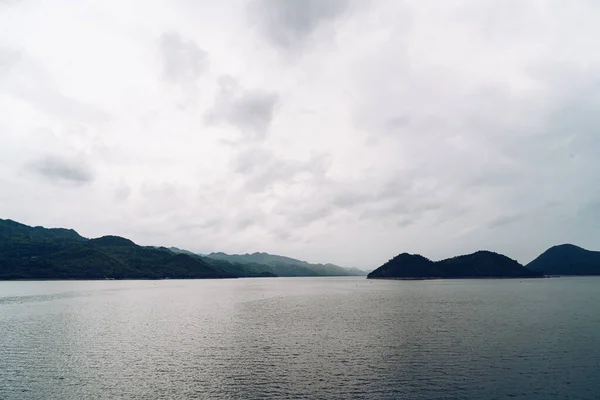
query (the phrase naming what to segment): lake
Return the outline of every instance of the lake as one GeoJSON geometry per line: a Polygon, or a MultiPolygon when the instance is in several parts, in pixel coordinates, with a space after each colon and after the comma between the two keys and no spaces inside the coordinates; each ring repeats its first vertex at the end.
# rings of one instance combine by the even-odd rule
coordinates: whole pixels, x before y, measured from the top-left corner
{"type": "Polygon", "coordinates": [[[272,278],[215,280],[0,282],[0,399],[189,399],[196,398],[271,399],[303,398],[320,399],[600,399],[600,277],[512,280],[455,280],[387,281],[343,276],[339,278],[272,278]]]}

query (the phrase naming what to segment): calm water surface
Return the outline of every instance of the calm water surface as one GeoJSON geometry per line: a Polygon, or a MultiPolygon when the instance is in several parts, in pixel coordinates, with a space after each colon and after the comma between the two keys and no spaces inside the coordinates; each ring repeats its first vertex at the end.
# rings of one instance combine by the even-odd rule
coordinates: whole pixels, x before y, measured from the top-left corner
{"type": "Polygon", "coordinates": [[[26,282],[0,282],[0,399],[158,399],[219,398],[254,399],[316,398],[331,399],[600,399],[600,278],[570,278],[521,280],[372,281],[361,278],[271,278],[265,279],[211,280],[26,282]]]}

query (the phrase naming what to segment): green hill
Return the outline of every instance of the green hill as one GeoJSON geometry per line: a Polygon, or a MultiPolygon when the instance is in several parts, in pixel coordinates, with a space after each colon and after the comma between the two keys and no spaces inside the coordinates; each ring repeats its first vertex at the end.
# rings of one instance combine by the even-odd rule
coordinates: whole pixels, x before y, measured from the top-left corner
{"type": "Polygon", "coordinates": [[[106,236],[95,239],[86,239],[73,230],[57,228],[48,229],[41,227],[32,227],[9,220],[0,219],[0,279],[144,279],[179,278],[231,278],[237,275],[217,268],[201,259],[182,254],[176,254],[165,248],[142,247],[127,239],[116,236],[106,236]]]}

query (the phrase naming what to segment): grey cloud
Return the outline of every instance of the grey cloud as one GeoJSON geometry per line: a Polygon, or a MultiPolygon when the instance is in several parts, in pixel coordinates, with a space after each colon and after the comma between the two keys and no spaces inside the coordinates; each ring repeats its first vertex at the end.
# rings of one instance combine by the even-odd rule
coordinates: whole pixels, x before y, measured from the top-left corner
{"type": "Polygon", "coordinates": [[[29,57],[25,52],[7,49],[0,49],[0,72],[4,72],[0,79],[0,85],[3,77],[7,82],[0,87],[12,95],[31,104],[38,109],[58,117],[80,122],[100,124],[108,122],[111,117],[107,112],[65,95],[51,85],[45,74],[44,69],[34,60],[29,57]]]}
{"type": "Polygon", "coordinates": [[[319,180],[323,178],[329,167],[330,163],[330,157],[326,154],[316,154],[306,161],[292,160],[278,157],[273,153],[261,148],[255,148],[246,150],[240,153],[233,159],[231,164],[234,171],[243,176],[246,188],[253,192],[261,192],[267,189],[275,183],[294,184],[304,173],[309,180],[319,180]]]}
{"type": "Polygon", "coordinates": [[[91,169],[84,160],[66,158],[54,156],[48,156],[27,164],[27,168],[42,178],[50,181],[54,183],[64,183],[79,186],[92,182],[94,179],[94,175],[91,169]]]}
{"type": "Polygon", "coordinates": [[[415,219],[410,217],[406,217],[402,218],[396,222],[396,226],[400,228],[405,228],[411,225],[415,222],[415,219]]]}
{"type": "Polygon", "coordinates": [[[271,162],[274,157],[272,153],[265,149],[259,148],[241,152],[237,156],[233,161],[232,165],[235,172],[239,173],[248,174],[252,173],[263,165],[267,162],[271,162]]]}
{"type": "Polygon", "coordinates": [[[388,119],[385,123],[385,124],[391,132],[392,131],[403,128],[410,124],[410,117],[406,115],[398,115],[400,116],[395,116],[388,119]]]}
{"type": "Polygon", "coordinates": [[[401,199],[413,199],[415,196],[424,198],[431,197],[431,192],[417,188],[417,182],[418,176],[411,173],[399,174],[395,177],[378,181],[375,184],[366,182],[348,182],[337,189],[332,199],[332,203],[341,208],[348,209],[401,199]]]}
{"type": "Polygon", "coordinates": [[[463,205],[451,204],[443,208],[438,214],[436,220],[430,227],[434,228],[453,221],[460,219],[464,219],[468,215],[471,210],[470,207],[463,205]]]}
{"type": "Polygon", "coordinates": [[[486,245],[521,259],[558,241],[571,240],[578,244],[592,243],[597,234],[600,211],[597,178],[600,137],[599,57],[594,51],[599,6],[584,2],[463,1],[454,2],[331,0],[246,0],[241,3],[254,25],[251,30],[238,9],[221,1],[198,9],[160,1],[146,11],[159,14],[158,27],[195,15],[197,24],[181,26],[181,33],[147,30],[112,9],[74,16],[67,9],[40,2],[16,12],[0,54],[0,97],[7,110],[0,113],[3,198],[7,211],[24,217],[82,222],[84,231],[136,233],[140,243],[155,238],[154,229],[169,232],[172,245],[193,248],[199,244],[215,250],[272,250],[359,264],[384,260],[402,247],[441,257],[486,245]],[[94,107],[110,100],[110,93],[90,84],[85,104],[68,96],[82,88],[73,88],[73,80],[99,74],[122,92],[116,104],[126,106],[110,115],[94,107]],[[67,193],[11,173],[32,158],[27,172],[47,182],[84,188],[67,193]],[[102,162],[102,177],[79,158],[35,159],[41,154],[74,155],[82,152],[102,162]],[[89,207],[115,211],[82,219],[85,212],[65,202],[65,194],[73,202],[90,201],[89,207]],[[128,75],[148,65],[148,42],[155,57],[156,76],[141,74],[132,85],[128,75]],[[60,25],[75,31],[81,23],[86,25],[75,44],[60,40],[64,33],[47,28],[60,25]],[[229,147],[209,135],[198,135],[198,118],[213,131],[225,132],[229,147]],[[198,116],[196,107],[182,114],[177,107],[190,101],[209,110],[198,116]],[[56,138],[43,138],[34,132],[42,124],[57,132],[56,138]],[[236,73],[240,81],[224,76],[217,85],[207,80],[209,74],[236,73]],[[105,69],[111,55],[125,54],[124,65],[105,69]],[[33,193],[41,193],[45,202],[44,213],[38,209],[33,193]],[[99,50],[85,45],[99,40],[107,46],[99,50]],[[168,181],[167,185],[143,186],[158,180],[168,181]],[[135,122],[155,111],[143,126],[135,122]],[[79,125],[90,132],[66,132],[79,125]],[[199,90],[203,81],[210,84],[210,91],[199,90]],[[303,238],[314,238],[312,246],[304,246],[303,238]],[[119,187],[121,176],[131,188],[119,187]],[[103,57],[97,65],[86,58],[103,57]],[[112,29],[117,20],[124,29],[112,29]],[[110,125],[90,126],[108,120],[110,125]]]}
{"type": "Polygon", "coordinates": [[[267,216],[259,207],[255,207],[251,208],[241,207],[237,211],[232,217],[231,221],[233,225],[237,231],[244,231],[247,229],[255,226],[260,227],[264,227],[267,221],[267,216]]]}
{"type": "Polygon", "coordinates": [[[500,48],[511,45],[516,41],[522,40],[530,36],[538,33],[540,26],[540,20],[536,18],[539,14],[541,7],[534,2],[525,2],[518,0],[504,0],[500,1],[479,1],[471,2],[467,7],[457,7],[453,14],[456,19],[464,23],[464,26],[468,29],[472,29],[472,33],[483,37],[492,44],[500,48]]]}
{"type": "Polygon", "coordinates": [[[165,32],[160,39],[160,48],[163,61],[163,76],[165,80],[178,83],[194,81],[208,69],[208,53],[191,40],[184,40],[177,32],[165,32]]]}
{"type": "Polygon", "coordinates": [[[385,221],[396,222],[397,227],[406,227],[417,221],[426,214],[434,211],[439,212],[445,205],[433,187],[420,184],[418,177],[408,174],[400,174],[390,179],[383,179],[374,177],[353,181],[339,181],[328,178],[324,175],[315,175],[313,180],[309,181],[311,186],[305,190],[302,196],[291,196],[282,200],[277,207],[273,210],[276,214],[284,216],[291,225],[300,227],[309,225],[316,221],[323,220],[330,224],[335,224],[339,217],[345,219],[349,217],[362,222],[385,221]]]}
{"type": "Polygon", "coordinates": [[[363,204],[367,202],[372,201],[374,195],[366,190],[358,191],[347,189],[344,188],[334,195],[332,203],[341,208],[350,208],[356,205],[363,204]]]}
{"type": "Polygon", "coordinates": [[[114,191],[114,197],[115,201],[119,202],[123,202],[127,200],[131,195],[131,191],[132,191],[130,186],[125,184],[120,184],[114,191]]]}
{"type": "Polygon", "coordinates": [[[47,113],[55,115],[60,118],[64,118],[84,123],[90,123],[101,124],[105,123],[110,119],[110,115],[104,111],[67,96],[47,86],[41,84],[34,86],[11,87],[7,90],[15,96],[29,103],[39,109],[47,113]]]}
{"type": "Polygon", "coordinates": [[[0,48],[0,69],[3,73],[7,73],[13,67],[18,64],[22,57],[21,52],[11,49],[4,48],[0,48]]]}
{"type": "Polygon", "coordinates": [[[577,210],[576,214],[578,218],[587,223],[592,224],[597,226],[600,225],[600,199],[596,198],[586,202],[577,210]]]}
{"type": "Polygon", "coordinates": [[[320,220],[328,219],[337,211],[333,205],[323,202],[313,200],[313,202],[307,201],[290,201],[285,204],[276,211],[277,212],[285,217],[290,226],[299,227],[303,227],[309,225],[314,222],[320,220]]]}
{"type": "Polygon", "coordinates": [[[491,221],[487,225],[489,229],[493,229],[505,226],[517,221],[525,217],[524,215],[520,213],[515,213],[517,214],[504,215],[496,218],[491,221]]]}
{"type": "Polygon", "coordinates": [[[61,117],[82,122],[95,123],[100,124],[105,123],[111,118],[109,114],[102,110],[79,101],[73,98],[66,96],[59,92],[43,85],[33,87],[24,87],[13,90],[13,94],[47,112],[61,117]]]}
{"type": "Polygon", "coordinates": [[[315,31],[321,25],[331,21],[343,14],[349,8],[350,0],[293,0],[289,1],[271,0],[257,0],[250,3],[250,13],[252,17],[258,24],[259,29],[271,43],[281,48],[291,48],[303,44],[315,31]]]}
{"type": "Polygon", "coordinates": [[[252,226],[257,222],[252,218],[245,217],[237,221],[236,221],[235,225],[238,230],[243,231],[252,226]]]}
{"type": "Polygon", "coordinates": [[[276,239],[284,241],[295,240],[294,235],[288,230],[281,228],[274,228],[269,231],[269,234],[276,239]]]}
{"type": "Polygon", "coordinates": [[[482,171],[475,171],[470,178],[465,182],[465,186],[470,187],[479,187],[484,188],[498,186],[508,186],[516,184],[520,180],[522,173],[518,168],[518,166],[505,165],[500,167],[496,166],[491,166],[482,171]]]}
{"type": "Polygon", "coordinates": [[[205,121],[209,124],[215,124],[226,123],[235,126],[248,139],[257,139],[261,140],[265,138],[269,127],[274,116],[274,112],[280,97],[276,93],[255,89],[244,89],[234,78],[227,76],[222,76],[219,80],[219,91],[212,106],[205,114],[205,121]]]}
{"type": "Polygon", "coordinates": [[[360,215],[359,219],[377,219],[382,218],[386,219],[401,216],[405,218],[411,218],[411,221],[421,216],[427,212],[441,209],[443,205],[442,203],[417,197],[409,197],[405,199],[401,199],[389,202],[376,203],[367,207],[364,212],[360,215]]]}
{"type": "Polygon", "coordinates": [[[216,217],[212,218],[207,218],[201,222],[189,223],[182,223],[176,226],[174,230],[177,231],[187,231],[199,229],[203,229],[202,230],[211,228],[214,229],[218,227],[224,223],[224,219],[220,217],[216,217]]]}

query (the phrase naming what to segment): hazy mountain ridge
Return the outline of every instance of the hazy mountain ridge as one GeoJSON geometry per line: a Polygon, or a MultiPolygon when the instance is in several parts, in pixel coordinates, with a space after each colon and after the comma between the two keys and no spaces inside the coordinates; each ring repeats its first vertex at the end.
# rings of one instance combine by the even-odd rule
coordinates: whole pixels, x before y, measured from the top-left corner
{"type": "Polygon", "coordinates": [[[317,263],[310,263],[289,257],[260,252],[241,254],[228,254],[220,252],[207,254],[209,258],[247,265],[248,264],[255,264],[266,265],[270,271],[279,276],[293,277],[294,276],[364,276],[367,272],[354,268],[346,268],[330,263],[323,264],[317,263]]]}
{"type": "Polygon", "coordinates": [[[488,251],[478,251],[471,254],[463,255],[435,262],[418,254],[403,253],[390,260],[369,274],[367,278],[476,278],[533,277],[542,277],[541,273],[529,270],[516,261],[504,255],[488,251]]]}
{"type": "Polygon", "coordinates": [[[225,260],[207,257],[207,256],[175,247],[170,247],[169,250],[175,253],[184,254],[200,259],[219,270],[241,277],[277,277],[277,274],[274,273],[269,266],[256,263],[249,263],[245,264],[233,262],[225,260]]]}
{"type": "Polygon", "coordinates": [[[258,252],[270,264],[258,262],[261,258],[239,262],[213,257],[208,257],[174,247],[139,246],[129,239],[112,235],[91,239],[85,238],[72,229],[33,227],[7,219],[0,219],[0,279],[150,279],[173,278],[219,278],[252,277],[348,275],[357,274],[353,271],[331,264],[313,264],[283,256],[274,256],[258,252]]]}

